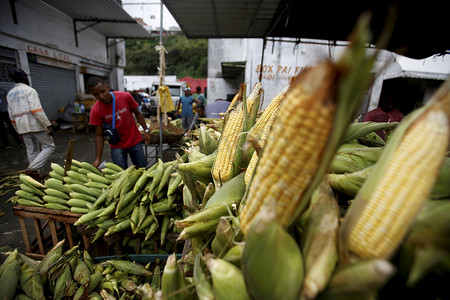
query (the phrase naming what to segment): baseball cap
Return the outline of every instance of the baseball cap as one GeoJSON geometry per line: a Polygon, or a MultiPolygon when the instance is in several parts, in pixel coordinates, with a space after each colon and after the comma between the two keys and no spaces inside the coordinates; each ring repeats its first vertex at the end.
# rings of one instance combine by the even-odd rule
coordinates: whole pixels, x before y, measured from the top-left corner
{"type": "Polygon", "coordinates": [[[18,81],[22,79],[24,76],[26,79],[27,75],[23,70],[22,70],[18,68],[14,68],[11,72],[10,70],[9,76],[15,81],[18,81]]]}

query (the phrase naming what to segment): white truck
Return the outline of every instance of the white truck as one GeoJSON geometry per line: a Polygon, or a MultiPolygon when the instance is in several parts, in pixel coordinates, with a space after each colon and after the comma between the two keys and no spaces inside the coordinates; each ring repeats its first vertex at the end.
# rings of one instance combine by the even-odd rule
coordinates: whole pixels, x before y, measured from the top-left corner
{"type": "MultiPolygon", "coordinates": [[[[184,89],[186,86],[186,82],[182,81],[173,81],[169,82],[165,82],[165,85],[169,87],[169,89],[175,108],[178,104],[180,100],[180,98],[184,93],[184,89]]],[[[159,85],[159,83],[160,82],[156,81],[152,83],[150,93],[150,104],[151,114],[156,114],[158,105],[158,102],[156,96],[156,90],[157,92],[159,85]]]]}

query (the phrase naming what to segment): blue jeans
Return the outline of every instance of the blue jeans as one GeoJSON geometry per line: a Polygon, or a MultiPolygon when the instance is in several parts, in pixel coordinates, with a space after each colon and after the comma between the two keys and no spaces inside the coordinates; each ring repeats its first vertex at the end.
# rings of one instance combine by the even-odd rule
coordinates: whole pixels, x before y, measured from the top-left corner
{"type": "Polygon", "coordinates": [[[133,164],[139,167],[146,167],[147,163],[146,159],[141,142],[140,142],[134,146],[125,149],[115,148],[111,148],[111,157],[113,162],[118,165],[125,169],[128,167],[128,154],[133,164]]]}

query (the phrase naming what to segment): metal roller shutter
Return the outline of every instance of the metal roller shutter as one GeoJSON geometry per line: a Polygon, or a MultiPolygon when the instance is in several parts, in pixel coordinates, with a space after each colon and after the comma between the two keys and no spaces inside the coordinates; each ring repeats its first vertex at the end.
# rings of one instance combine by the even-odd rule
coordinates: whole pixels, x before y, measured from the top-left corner
{"type": "Polygon", "coordinates": [[[73,101],[76,96],[76,84],[75,71],[55,67],[46,65],[29,62],[30,69],[33,89],[34,87],[39,94],[42,106],[49,120],[57,119],[59,115],[59,109],[65,107],[69,101],[73,101]]]}
{"type": "Polygon", "coordinates": [[[3,88],[7,90],[11,89],[14,85],[15,84],[13,80],[9,78],[9,74],[11,70],[15,67],[16,67],[15,54],[15,50],[8,48],[4,47],[0,47],[0,88],[3,88]]]}

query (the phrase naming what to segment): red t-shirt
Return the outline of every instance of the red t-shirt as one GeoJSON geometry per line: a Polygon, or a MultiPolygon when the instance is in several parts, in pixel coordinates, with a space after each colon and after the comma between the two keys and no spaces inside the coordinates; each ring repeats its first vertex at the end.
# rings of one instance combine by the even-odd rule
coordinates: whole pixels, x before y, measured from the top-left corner
{"type": "MultiPolygon", "coordinates": [[[[112,148],[126,149],[134,146],[138,143],[142,141],[142,136],[137,128],[132,110],[136,109],[138,105],[129,92],[114,92],[116,105],[115,116],[116,120],[115,123],[115,127],[120,136],[120,141],[116,144],[109,146],[112,148]]],[[[105,104],[97,100],[91,110],[89,123],[92,125],[101,125],[104,123],[112,125],[112,102],[109,104],[105,104]]]]}

